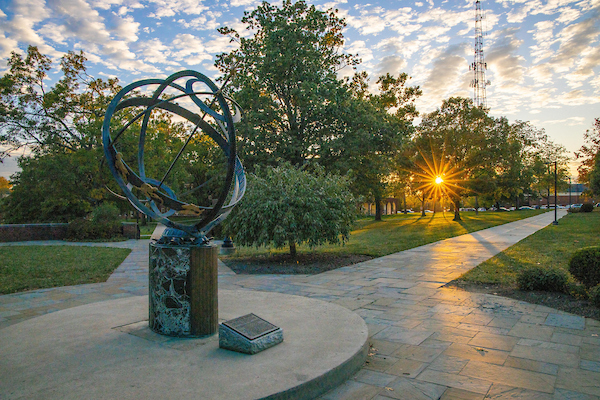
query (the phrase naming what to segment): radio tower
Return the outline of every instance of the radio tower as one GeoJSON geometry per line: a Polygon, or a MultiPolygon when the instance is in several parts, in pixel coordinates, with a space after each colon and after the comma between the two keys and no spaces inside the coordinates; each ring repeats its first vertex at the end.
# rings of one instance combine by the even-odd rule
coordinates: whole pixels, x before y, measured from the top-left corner
{"type": "Polygon", "coordinates": [[[476,107],[487,107],[486,92],[486,86],[491,84],[491,81],[485,79],[485,70],[488,69],[484,59],[483,44],[483,34],[482,21],[484,17],[482,12],[480,0],[476,0],[475,5],[476,9],[475,26],[475,43],[474,62],[470,65],[470,70],[474,71],[474,78],[471,83],[471,85],[474,89],[473,100],[476,107]]]}

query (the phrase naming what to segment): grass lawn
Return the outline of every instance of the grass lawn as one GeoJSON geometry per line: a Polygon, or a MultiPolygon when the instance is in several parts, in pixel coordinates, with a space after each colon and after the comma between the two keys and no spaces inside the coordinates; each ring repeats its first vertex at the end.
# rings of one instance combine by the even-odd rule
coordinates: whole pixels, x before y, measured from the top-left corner
{"type": "Polygon", "coordinates": [[[580,213],[570,214],[560,219],[558,225],[550,225],[523,240],[476,267],[459,278],[459,281],[474,283],[497,284],[511,286],[516,286],[516,278],[519,272],[526,267],[539,265],[556,267],[568,270],[569,259],[574,251],[583,247],[600,245],[600,210],[595,209],[593,213],[580,213]]]}
{"type": "MultiPolygon", "coordinates": [[[[374,221],[373,217],[360,219],[351,233],[349,241],[343,246],[329,245],[319,246],[312,249],[304,245],[298,247],[298,253],[317,253],[358,254],[379,257],[434,242],[525,218],[542,213],[545,210],[525,210],[509,212],[481,212],[477,215],[473,212],[462,212],[461,216],[463,220],[459,222],[452,221],[454,214],[449,212],[443,213],[427,214],[423,218],[419,213],[403,215],[384,216],[382,221],[374,221]]],[[[280,249],[256,248],[239,246],[233,258],[242,257],[264,256],[270,254],[279,254],[288,252],[288,248],[280,249]]]]}
{"type": "Polygon", "coordinates": [[[129,254],[132,250],[124,249],[103,247],[69,246],[1,246],[0,251],[0,294],[5,294],[38,289],[89,283],[104,282],[129,254]]]}

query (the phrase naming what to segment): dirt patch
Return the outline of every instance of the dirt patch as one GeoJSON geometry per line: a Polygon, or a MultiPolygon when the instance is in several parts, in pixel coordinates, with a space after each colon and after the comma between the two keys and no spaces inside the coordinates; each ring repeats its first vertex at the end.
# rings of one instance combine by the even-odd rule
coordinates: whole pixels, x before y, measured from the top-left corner
{"type": "Polygon", "coordinates": [[[223,258],[222,261],[237,274],[316,274],[346,266],[355,264],[372,259],[374,257],[363,255],[317,254],[298,254],[294,259],[288,254],[280,254],[276,255],[257,257],[247,257],[223,258]]]}
{"type": "Polygon", "coordinates": [[[538,291],[524,291],[511,287],[489,284],[477,284],[456,280],[444,285],[447,287],[452,287],[471,292],[490,294],[506,297],[534,304],[542,305],[584,317],[595,319],[600,321],[600,309],[589,302],[563,293],[538,291]]]}

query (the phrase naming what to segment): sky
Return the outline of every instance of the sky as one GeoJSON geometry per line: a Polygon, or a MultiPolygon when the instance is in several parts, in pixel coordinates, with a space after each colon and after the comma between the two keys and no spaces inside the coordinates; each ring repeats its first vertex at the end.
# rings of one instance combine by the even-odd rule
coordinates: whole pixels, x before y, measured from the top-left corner
{"type": "MultiPolygon", "coordinates": [[[[220,75],[213,65],[216,54],[231,51],[236,45],[217,32],[217,28],[227,25],[245,36],[252,35],[240,21],[245,11],[253,10],[261,2],[251,0],[0,0],[0,76],[6,71],[6,60],[13,51],[24,54],[28,45],[34,45],[57,62],[65,52],[83,50],[88,60],[88,73],[99,78],[118,77],[122,85],[146,78],[162,78],[182,69],[193,69],[214,78],[220,75]]],[[[552,141],[563,145],[571,155],[584,144],[583,135],[600,115],[600,0],[495,0],[481,0],[484,56],[486,61],[487,103],[493,116],[530,122],[547,133],[552,141]]],[[[344,52],[359,55],[362,61],[357,69],[368,71],[373,84],[380,74],[407,72],[412,78],[409,84],[420,86],[424,93],[416,104],[421,114],[433,111],[447,98],[454,96],[473,97],[471,64],[474,60],[475,32],[475,0],[371,1],[362,0],[320,1],[308,0],[320,10],[335,9],[346,22],[344,52]]],[[[8,177],[16,169],[15,156],[0,164],[0,176],[8,177]]],[[[50,73],[49,85],[60,76],[57,69],[50,73]]],[[[355,72],[349,67],[341,71],[340,75],[351,75],[355,72]]]]}

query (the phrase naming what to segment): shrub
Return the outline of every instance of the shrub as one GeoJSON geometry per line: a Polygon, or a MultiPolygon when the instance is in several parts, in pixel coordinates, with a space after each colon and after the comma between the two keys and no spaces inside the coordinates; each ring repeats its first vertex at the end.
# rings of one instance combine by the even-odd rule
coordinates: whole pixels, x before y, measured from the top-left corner
{"type": "Polygon", "coordinates": [[[565,292],[570,295],[577,298],[584,299],[588,299],[589,295],[586,287],[572,276],[570,276],[565,287],[565,292]]]}
{"type": "Polygon", "coordinates": [[[110,203],[104,203],[94,209],[91,214],[91,221],[96,224],[108,223],[115,222],[119,221],[119,209],[114,205],[110,203]]]}
{"type": "Polygon", "coordinates": [[[582,205],[580,209],[580,212],[592,212],[594,207],[593,204],[589,203],[586,203],[582,205]]]}
{"type": "Polygon", "coordinates": [[[67,234],[67,239],[70,240],[79,241],[101,239],[109,239],[122,236],[121,225],[118,221],[93,223],[93,221],[85,219],[78,219],[69,223],[67,234]]]}
{"type": "Polygon", "coordinates": [[[567,210],[568,213],[579,213],[581,209],[579,208],[581,207],[572,207],[567,210]]]}
{"type": "Polygon", "coordinates": [[[589,247],[578,250],[572,254],[569,264],[569,270],[573,276],[589,288],[600,284],[600,247],[597,246],[593,247],[589,247]]]}
{"type": "Polygon", "coordinates": [[[600,307],[600,285],[597,285],[591,289],[590,288],[589,296],[590,294],[590,299],[593,303],[595,306],[600,307]]]}
{"type": "Polygon", "coordinates": [[[356,217],[356,202],[350,191],[350,186],[347,178],[325,173],[323,167],[316,167],[312,173],[286,163],[276,168],[269,168],[257,171],[256,175],[249,176],[249,183],[244,199],[233,211],[231,215],[224,223],[224,233],[232,237],[238,244],[248,246],[272,246],[279,249],[289,245],[291,255],[296,256],[296,244],[306,243],[311,247],[327,243],[333,244],[344,243],[348,240],[351,229],[356,217]]]}
{"type": "Polygon", "coordinates": [[[568,281],[569,276],[565,270],[554,268],[536,267],[525,268],[517,277],[517,282],[520,289],[530,291],[536,290],[545,291],[564,292],[568,281]]]}

